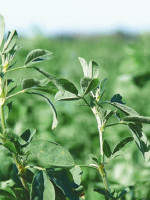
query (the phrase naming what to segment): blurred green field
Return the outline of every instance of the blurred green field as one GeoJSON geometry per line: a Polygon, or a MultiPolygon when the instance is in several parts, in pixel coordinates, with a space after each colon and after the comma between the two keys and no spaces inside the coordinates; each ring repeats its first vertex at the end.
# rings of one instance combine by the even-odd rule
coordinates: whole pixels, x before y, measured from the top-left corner
{"type": "MultiPolygon", "coordinates": [[[[66,78],[73,81],[78,88],[80,79],[83,76],[81,67],[78,59],[79,55],[89,61],[91,59],[99,63],[101,73],[100,74],[100,79],[108,77],[107,90],[104,97],[107,101],[115,94],[120,93],[123,97],[123,101],[129,106],[135,109],[141,115],[150,116],[150,35],[148,34],[137,36],[130,36],[118,33],[113,35],[89,37],[68,37],[48,38],[38,35],[33,38],[21,38],[20,41],[23,47],[18,54],[16,58],[16,67],[23,65],[25,58],[29,51],[39,48],[48,50],[54,53],[54,59],[38,65],[47,71],[59,77],[66,78]]],[[[89,162],[88,154],[99,154],[99,141],[96,123],[93,114],[83,104],[83,102],[54,102],[54,95],[49,95],[57,110],[58,114],[59,125],[55,130],[51,130],[52,115],[46,103],[42,101],[40,97],[19,95],[21,96],[14,97],[13,109],[7,122],[9,126],[13,128],[14,132],[19,135],[28,128],[37,130],[35,138],[41,138],[51,140],[61,144],[71,152],[77,164],[84,164],[89,162]]],[[[128,199],[139,199],[150,200],[150,163],[145,163],[141,153],[137,151],[135,143],[131,143],[122,150],[122,155],[110,162],[107,166],[108,177],[112,188],[127,187],[125,186],[133,185],[137,182],[142,183],[135,189],[135,198],[133,194],[129,194],[128,199]],[[149,183],[144,184],[145,181],[149,183]]],[[[83,184],[88,191],[86,200],[96,200],[100,199],[100,195],[92,191],[94,184],[100,182],[98,174],[95,174],[95,170],[89,169],[83,169],[83,184]]],[[[104,137],[110,141],[112,149],[122,138],[131,135],[128,129],[122,126],[107,128],[104,137]]],[[[1,184],[5,182],[10,174],[12,169],[11,160],[4,159],[8,151],[0,151],[0,159],[3,165],[0,165],[0,176],[1,184]]],[[[14,80],[19,83],[22,79],[32,77],[37,77],[37,79],[44,79],[42,75],[32,69],[18,71],[10,73],[14,80]]],[[[146,125],[144,128],[146,134],[150,139],[150,126],[146,125]]]]}

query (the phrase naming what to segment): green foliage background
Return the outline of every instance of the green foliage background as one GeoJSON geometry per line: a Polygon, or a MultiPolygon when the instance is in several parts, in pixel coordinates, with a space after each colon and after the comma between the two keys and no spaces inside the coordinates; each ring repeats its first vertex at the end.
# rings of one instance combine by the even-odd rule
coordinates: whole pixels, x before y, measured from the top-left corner
{"type": "MultiPolygon", "coordinates": [[[[44,69],[54,75],[72,80],[79,89],[79,81],[82,76],[82,70],[78,58],[79,56],[89,60],[95,60],[100,66],[100,79],[108,77],[107,90],[104,98],[109,99],[115,94],[120,93],[123,97],[123,102],[137,111],[141,115],[150,116],[150,56],[150,35],[130,36],[118,33],[114,35],[89,37],[68,37],[48,38],[38,35],[33,38],[21,38],[20,41],[23,47],[16,58],[16,66],[22,66],[28,52],[36,48],[46,49],[54,53],[54,58],[50,61],[43,63],[44,69]]],[[[77,164],[84,164],[89,162],[88,154],[99,154],[99,142],[96,122],[92,113],[83,104],[83,102],[54,102],[53,95],[48,96],[53,101],[58,113],[59,126],[55,129],[51,131],[52,116],[51,112],[41,98],[36,96],[30,97],[23,95],[14,98],[13,109],[8,120],[9,127],[13,127],[15,133],[19,135],[28,128],[37,130],[35,138],[41,138],[51,140],[61,144],[71,152],[77,164]]],[[[135,190],[137,199],[143,197],[148,200],[148,195],[150,186],[150,163],[144,163],[144,159],[134,143],[130,143],[123,149],[122,154],[107,165],[108,178],[112,188],[124,187],[138,183],[141,185],[135,190]],[[145,184],[145,180],[149,182],[145,184]]],[[[95,174],[95,170],[89,169],[83,169],[83,184],[88,191],[87,195],[87,199],[92,200],[96,200],[100,198],[99,194],[91,192],[95,183],[100,183],[98,174],[95,174]]],[[[122,126],[116,127],[106,128],[105,136],[113,149],[118,142],[123,138],[130,135],[130,131],[122,126]]],[[[0,175],[1,185],[5,185],[12,168],[11,159],[5,159],[8,152],[5,150],[0,152],[0,157],[3,165],[0,165],[0,175]]],[[[19,82],[24,78],[36,77],[43,78],[41,74],[32,69],[12,72],[15,80],[19,82]]],[[[146,134],[150,139],[150,128],[147,124],[144,128],[146,134]]],[[[131,194],[129,194],[129,199],[131,199],[131,194]]]]}

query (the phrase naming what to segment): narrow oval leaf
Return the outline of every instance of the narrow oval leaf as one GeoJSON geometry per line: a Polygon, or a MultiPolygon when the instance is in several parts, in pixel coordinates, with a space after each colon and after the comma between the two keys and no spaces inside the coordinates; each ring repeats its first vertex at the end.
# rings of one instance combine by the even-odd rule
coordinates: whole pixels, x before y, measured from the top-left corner
{"type": "Polygon", "coordinates": [[[79,56],[79,60],[81,65],[83,69],[84,77],[88,77],[88,65],[85,59],[80,57],[79,56]]]}
{"type": "Polygon", "coordinates": [[[32,184],[31,199],[32,200],[47,200],[52,199],[50,200],[55,200],[55,192],[53,184],[51,182],[44,171],[38,171],[34,176],[32,184]]]}
{"type": "Polygon", "coordinates": [[[57,115],[56,109],[55,108],[51,101],[48,99],[50,98],[48,98],[44,95],[39,93],[33,92],[25,92],[28,94],[33,94],[38,95],[44,98],[47,102],[51,109],[53,114],[53,118],[52,129],[56,128],[58,124],[57,115]]]}
{"type": "Polygon", "coordinates": [[[78,100],[81,98],[77,96],[76,95],[71,93],[67,91],[66,90],[63,94],[61,91],[58,91],[55,96],[55,100],[58,101],[69,101],[78,100]]]}
{"type": "Polygon", "coordinates": [[[3,49],[3,53],[7,53],[11,51],[14,47],[16,44],[18,38],[18,34],[17,34],[16,30],[12,30],[14,31],[11,31],[6,42],[5,43],[3,49]]]}
{"type": "Polygon", "coordinates": [[[32,64],[35,64],[42,61],[47,60],[52,58],[52,53],[47,50],[39,49],[35,49],[37,50],[32,50],[27,56],[25,60],[24,65],[28,66],[32,64]]]}
{"type": "Polygon", "coordinates": [[[13,198],[15,200],[16,199],[14,195],[6,190],[0,189],[0,196],[3,196],[13,198]]]}
{"type": "Polygon", "coordinates": [[[129,123],[128,125],[130,129],[134,139],[139,149],[142,153],[144,157],[146,162],[150,160],[150,144],[148,140],[146,135],[145,134],[142,130],[142,124],[140,123],[129,123]]]}
{"type": "Polygon", "coordinates": [[[99,80],[97,79],[91,79],[87,77],[82,77],[84,78],[81,78],[80,84],[82,89],[84,93],[84,95],[88,94],[88,93],[97,87],[99,83],[99,80]]]}
{"type": "Polygon", "coordinates": [[[88,77],[94,79],[94,78],[98,78],[99,73],[99,69],[98,64],[94,61],[91,60],[89,64],[88,73],[88,77]]]}
{"type": "Polygon", "coordinates": [[[40,81],[39,81],[35,79],[23,79],[22,84],[22,88],[25,89],[34,87],[38,87],[40,85],[40,81]]]}
{"type": "Polygon", "coordinates": [[[121,149],[128,143],[132,141],[133,141],[133,137],[128,137],[126,138],[125,138],[118,143],[114,149],[112,154],[114,154],[121,149]]]}
{"type": "Polygon", "coordinates": [[[63,147],[57,144],[50,141],[45,140],[41,139],[33,141],[32,141],[29,146],[29,150],[28,163],[44,168],[57,167],[70,168],[74,166],[74,162],[72,157],[70,153],[63,147]]]}
{"type": "Polygon", "coordinates": [[[68,80],[66,79],[58,79],[59,84],[63,86],[61,87],[65,89],[63,90],[65,90],[72,93],[76,95],[78,95],[78,91],[74,84],[68,80]]]}
{"type": "Polygon", "coordinates": [[[77,95],[78,93],[78,91],[73,83],[66,79],[59,79],[47,72],[39,68],[35,67],[34,68],[48,78],[58,89],[59,90],[63,93],[66,91],[70,92],[77,95]]]}
{"type": "Polygon", "coordinates": [[[0,48],[3,41],[5,29],[5,23],[4,19],[2,15],[0,15],[0,48]]]}
{"type": "Polygon", "coordinates": [[[112,154],[111,149],[107,141],[105,140],[104,139],[103,146],[103,150],[106,157],[109,158],[111,155],[112,154]]]}
{"type": "Polygon", "coordinates": [[[17,152],[16,148],[13,142],[9,141],[6,142],[2,145],[7,148],[10,152],[16,154],[17,152]]]}
{"type": "Polygon", "coordinates": [[[136,111],[131,108],[127,106],[116,102],[112,103],[113,102],[107,102],[109,103],[123,112],[124,114],[134,116],[138,116],[139,115],[136,111]]]}
{"type": "Polygon", "coordinates": [[[150,124],[150,117],[138,116],[128,116],[124,118],[123,117],[123,121],[132,122],[138,122],[148,124],[150,124]]]}

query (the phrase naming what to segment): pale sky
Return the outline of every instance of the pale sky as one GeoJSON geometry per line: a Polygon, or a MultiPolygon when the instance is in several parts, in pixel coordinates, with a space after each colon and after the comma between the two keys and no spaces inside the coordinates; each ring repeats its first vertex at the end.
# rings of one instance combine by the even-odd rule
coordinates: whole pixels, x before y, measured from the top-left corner
{"type": "Polygon", "coordinates": [[[108,33],[112,31],[118,30],[122,30],[141,33],[141,32],[150,31],[150,0],[23,0],[0,0],[0,13],[4,16],[6,23],[6,28],[10,30],[17,29],[19,33],[24,33],[28,34],[32,33],[34,27],[38,27],[46,34],[50,34],[52,35],[64,33],[80,33],[84,34],[99,33],[108,33]]]}

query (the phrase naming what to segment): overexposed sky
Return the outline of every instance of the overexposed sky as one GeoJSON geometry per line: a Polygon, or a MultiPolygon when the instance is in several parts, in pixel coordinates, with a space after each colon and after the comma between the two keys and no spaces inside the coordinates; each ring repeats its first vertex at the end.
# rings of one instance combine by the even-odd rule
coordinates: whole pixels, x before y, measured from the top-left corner
{"type": "Polygon", "coordinates": [[[6,24],[6,28],[11,30],[16,29],[21,33],[31,34],[33,27],[39,27],[43,33],[52,35],[56,34],[67,33],[79,33],[86,34],[97,33],[101,32],[106,33],[117,30],[123,30],[132,32],[136,32],[140,33],[146,31],[150,31],[150,0],[0,0],[0,12],[5,18],[6,24]]]}

